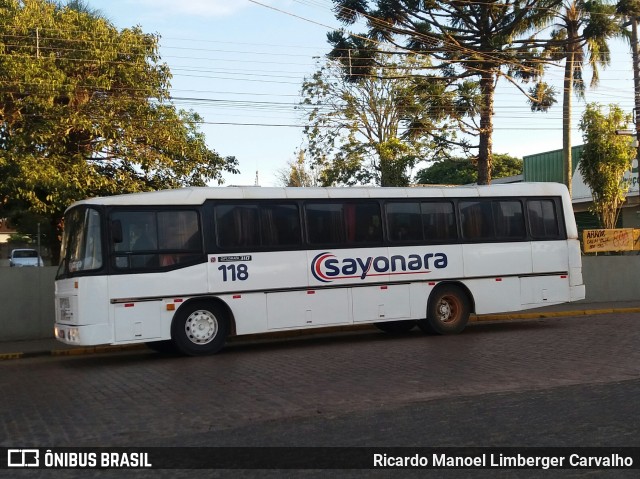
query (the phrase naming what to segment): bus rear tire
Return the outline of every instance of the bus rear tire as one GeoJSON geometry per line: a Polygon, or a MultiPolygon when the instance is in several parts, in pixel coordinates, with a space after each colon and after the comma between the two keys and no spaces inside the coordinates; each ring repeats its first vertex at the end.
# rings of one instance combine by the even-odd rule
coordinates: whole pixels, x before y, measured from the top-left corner
{"type": "Polygon", "coordinates": [[[456,334],[462,331],[466,326],[468,322],[470,313],[470,302],[468,296],[460,287],[453,285],[443,285],[435,290],[431,295],[427,309],[427,317],[418,321],[418,325],[425,333],[442,335],[447,334],[456,334]]]}
{"type": "Polygon", "coordinates": [[[413,329],[416,325],[416,321],[408,320],[406,321],[395,321],[377,322],[373,324],[382,331],[391,334],[398,334],[407,333],[413,329]]]}
{"type": "Polygon", "coordinates": [[[224,345],[229,332],[229,318],[224,308],[213,302],[197,301],[185,304],[178,310],[172,324],[171,333],[173,343],[180,353],[191,356],[207,355],[214,354],[221,350],[224,345]]]}

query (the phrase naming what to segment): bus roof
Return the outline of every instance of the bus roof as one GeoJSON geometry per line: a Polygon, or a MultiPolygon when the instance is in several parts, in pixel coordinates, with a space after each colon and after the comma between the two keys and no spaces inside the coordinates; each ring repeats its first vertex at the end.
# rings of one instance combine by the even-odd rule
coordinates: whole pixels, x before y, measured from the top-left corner
{"type": "Polygon", "coordinates": [[[525,195],[532,196],[569,196],[566,187],[558,183],[541,183],[523,183],[488,185],[450,186],[392,187],[333,187],[327,188],[305,187],[193,187],[92,198],[76,202],[71,207],[82,204],[111,205],[199,205],[210,199],[232,200],[237,199],[251,199],[255,200],[270,199],[331,199],[398,198],[438,198],[461,197],[504,196],[516,197],[525,195]]]}

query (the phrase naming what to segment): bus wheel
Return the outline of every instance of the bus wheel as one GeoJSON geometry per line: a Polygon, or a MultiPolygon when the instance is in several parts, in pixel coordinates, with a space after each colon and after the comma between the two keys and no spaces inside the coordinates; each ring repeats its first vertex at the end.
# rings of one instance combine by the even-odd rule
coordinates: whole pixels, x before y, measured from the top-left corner
{"type": "Polygon", "coordinates": [[[415,321],[408,320],[406,321],[396,321],[378,322],[373,324],[382,331],[392,334],[397,334],[406,333],[412,330],[416,325],[415,321]]]}
{"type": "Polygon", "coordinates": [[[172,338],[176,347],[181,353],[192,356],[212,354],[217,352],[223,347],[229,331],[229,323],[226,312],[216,303],[200,302],[188,303],[178,310],[172,324],[172,338]]]}
{"type": "Polygon", "coordinates": [[[462,289],[454,285],[445,285],[433,291],[427,309],[427,318],[419,320],[418,325],[425,332],[435,334],[455,334],[461,332],[465,327],[468,321],[470,313],[470,307],[469,298],[462,289]]]}

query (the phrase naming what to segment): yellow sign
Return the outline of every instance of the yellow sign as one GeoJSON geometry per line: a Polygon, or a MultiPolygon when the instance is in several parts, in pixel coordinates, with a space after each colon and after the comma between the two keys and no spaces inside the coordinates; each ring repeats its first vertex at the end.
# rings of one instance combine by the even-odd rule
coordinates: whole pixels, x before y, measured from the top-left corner
{"type": "Polygon", "coordinates": [[[631,251],[635,249],[640,249],[640,246],[635,248],[633,246],[639,244],[640,230],[635,230],[632,228],[623,228],[621,229],[609,229],[587,230],[583,230],[583,247],[585,253],[616,251],[631,251]]]}

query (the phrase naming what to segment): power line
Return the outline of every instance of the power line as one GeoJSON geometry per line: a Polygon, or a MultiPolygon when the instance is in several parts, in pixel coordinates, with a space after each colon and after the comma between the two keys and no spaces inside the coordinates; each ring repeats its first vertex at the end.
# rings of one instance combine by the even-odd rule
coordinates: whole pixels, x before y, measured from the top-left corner
{"type": "MultiPolygon", "coordinates": [[[[267,83],[294,84],[299,84],[300,78],[296,76],[282,75],[276,78],[293,79],[299,80],[290,82],[280,81],[258,80],[250,77],[273,78],[277,75],[254,73],[250,71],[234,71],[226,69],[222,74],[232,76],[208,75],[185,75],[180,73],[172,75],[176,77],[199,78],[210,80],[224,80],[267,83]]],[[[277,106],[273,101],[270,108],[267,103],[253,102],[224,103],[222,100],[202,98],[179,99],[178,97],[173,97],[174,101],[200,106],[208,106],[213,103],[217,103],[215,107],[246,109],[259,109],[276,111],[288,108],[284,106],[277,106]]],[[[235,56],[242,55],[265,55],[265,51],[253,51],[213,49],[200,48],[193,51],[208,51],[220,53],[228,53],[235,56]]],[[[603,97],[609,96],[613,98],[619,90],[601,87],[599,93],[593,93],[603,97]],[[610,93],[605,93],[606,89],[610,93]]],[[[189,56],[182,56],[178,58],[189,60],[210,59],[189,56]]],[[[305,1],[296,1],[302,4],[319,6],[319,2],[305,1]]],[[[191,73],[213,73],[213,71],[206,70],[192,69],[191,73]]],[[[66,59],[66,61],[92,61],[84,59],[66,59]]],[[[223,61],[245,61],[238,58],[231,58],[223,61]]],[[[174,47],[183,50],[190,50],[184,47],[174,47]]],[[[245,60],[256,64],[259,61],[245,60]]],[[[288,54],[279,54],[283,57],[288,57],[288,54]]],[[[270,62],[278,65],[282,62],[270,62]]],[[[227,44],[238,44],[235,42],[229,42],[227,44]]],[[[247,93],[254,95],[259,95],[259,93],[247,93]]],[[[290,65],[298,65],[297,61],[290,65]]],[[[185,70],[176,69],[180,72],[185,70]]],[[[305,55],[295,55],[300,57],[305,55]]],[[[376,78],[374,75],[369,77],[376,78]]]]}

